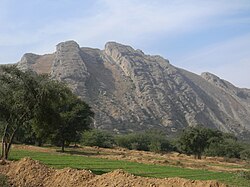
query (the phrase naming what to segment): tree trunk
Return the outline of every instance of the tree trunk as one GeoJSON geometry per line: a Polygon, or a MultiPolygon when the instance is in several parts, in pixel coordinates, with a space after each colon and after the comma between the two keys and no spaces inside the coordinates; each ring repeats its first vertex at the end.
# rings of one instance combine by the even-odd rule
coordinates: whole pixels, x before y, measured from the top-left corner
{"type": "Polygon", "coordinates": [[[8,149],[9,145],[8,147],[8,142],[5,142],[5,149],[4,156],[4,160],[7,160],[8,158],[9,150],[8,149]]]}
{"type": "Polygon", "coordinates": [[[5,138],[3,135],[2,140],[2,146],[1,155],[1,159],[5,160],[4,159],[5,151],[5,138]]]}
{"type": "Polygon", "coordinates": [[[198,159],[201,159],[201,153],[198,153],[198,159]]]}
{"type": "Polygon", "coordinates": [[[4,131],[4,133],[2,139],[2,148],[1,159],[5,160],[6,149],[7,145],[6,146],[7,140],[7,136],[8,124],[6,124],[4,131]]]}
{"type": "Polygon", "coordinates": [[[62,152],[66,151],[64,150],[65,146],[65,140],[63,140],[62,143],[62,152]]]}
{"type": "Polygon", "coordinates": [[[11,135],[9,139],[7,135],[7,134],[6,130],[7,132],[7,128],[6,127],[2,140],[2,152],[1,159],[3,160],[7,160],[9,155],[10,149],[13,142],[13,140],[17,130],[17,128],[15,129],[14,130],[11,135]]]}
{"type": "Polygon", "coordinates": [[[7,145],[6,149],[7,147],[6,152],[5,159],[7,160],[9,155],[10,149],[13,142],[13,140],[17,131],[17,127],[13,132],[10,138],[9,143],[7,141],[6,147],[7,145]]]}
{"type": "Polygon", "coordinates": [[[42,140],[38,140],[38,146],[41,147],[42,145],[42,140]]]}
{"type": "Polygon", "coordinates": [[[4,139],[3,137],[2,148],[1,159],[3,160],[7,160],[8,158],[9,149],[10,147],[7,141],[7,140],[6,136],[4,139]]]}

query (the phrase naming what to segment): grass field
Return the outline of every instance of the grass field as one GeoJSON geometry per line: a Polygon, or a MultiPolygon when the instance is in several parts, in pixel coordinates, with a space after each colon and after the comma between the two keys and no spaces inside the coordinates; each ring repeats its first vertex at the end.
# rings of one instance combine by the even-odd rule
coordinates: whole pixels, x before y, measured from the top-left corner
{"type": "Polygon", "coordinates": [[[141,176],[148,177],[164,178],[169,177],[178,177],[196,180],[216,180],[228,184],[236,186],[240,186],[245,187],[250,186],[250,181],[243,178],[237,177],[235,173],[221,172],[215,172],[211,171],[194,169],[190,169],[178,167],[168,166],[164,166],[148,164],[144,164],[133,162],[126,161],[112,160],[75,155],[55,153],[48,153],[42,152],[13,149],[10,155],[10,159],[14,160],[18,160],[24,157],[30,157],[33,159],[38,160],[47,165],[56,168],[63,168],[68,167],[82,169],[87,169],[91,171],[96,174],[101,174],[118,169],[122,169],[130,173],[141,176]]]}

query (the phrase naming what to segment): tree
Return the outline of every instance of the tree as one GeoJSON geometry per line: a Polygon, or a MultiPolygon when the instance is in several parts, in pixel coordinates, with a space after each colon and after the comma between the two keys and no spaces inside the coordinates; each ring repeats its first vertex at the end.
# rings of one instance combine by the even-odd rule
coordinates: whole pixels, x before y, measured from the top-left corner
{"type": "Polygon", "coordinates": [[[21,126],[25,126],[29,120],[33,117],[34,111],[38,104],[37,100],[40,94],[37,88],[37,83],[34,78],[35,74],[31,72],[24,73],[19,70],[14,66],[8,67],[4,65],[1,69],[0,84],[1,85],[0,92],[0,118],[2,122],[3,127],[2,142],[2,152],[1,159],[8,159],[8,155],[14,138],[17,132],[21,126]]]}
{"type": "Polygon", "coordinates": [[[241,154],[241,152],[243,149],[242,145],[238,142],[236,137],[232,135],[223,133],[220,133],[222,134],[218,137],[213,137],[209,139],[209,145],[205,151],[205,154],[209,156],[221,156],[231,158],[240,158],[241,154]]]}
{"type": "Polygon", "coordinates": [[[81,143],[86,146],[96,146],[106,148],[111,148],[115,144],[114,140],[114,136],[110,133],[108,132],[95,129],[93,130],[84,132],[82,135],[82,139],[81,143]]]}
{"type": "Polygon", "coordinates": [[[2,138],[2,152],[1,159],[8,159],[9,152],[14,139],[18,133],[22,130],[32,129],[38,139],[42,144],[42,139],[56,134],[62,142],[63,150],[65,141],[72,141],[72,140],[80,130],[87,128],[91,122],[93,114],[89,106],[74,95],[66,85],[50,79],[45,75],[38,75],[32,71],[23,72],[14,66],[2,66],[0,72],[0,123],[3,129],[2,138]]]}
{"type": "Polygon", "coordinates": [[[161,132],[156,130],[150,130],[150,131],[135,133],[130,134],[126,135],[120,135],[115,138],[115,141],[118,146],[124,147],[129,149],[142,150],[147,151],[160,152],[164,151],[164,152],[173,150],[173,146],[171,144],[167,139],[165,135],[161,132]]]}
{"type": "Polygon", "coordinates": [[[201,127],[189,127],[183,131],[178,141],[178,146],[181,151],[188,154],[192,154],[196,157],[195,158],[201,159],[202,154],[207,146],[209,145],[208,141],[212,135],[212,130],[203,128],[201,127]]]}
{"type": "Polygon", "coordinates": [[[64,153],[64,148],[66,143],[68,144],[71,142],[79,142],[80,138],[81,138],[80,134],[85,130],[88,130],[92,121],[94,114],[88,105],[80,99],[75,96],[70,90],[64,89],[65,96],[60,102],[55,104],[54,109],[56,111],[57,117],[57,125],[55,125],[55,128],[53,133],[52,134],[52,141],[62,146],[62,150],[64,153]]]}

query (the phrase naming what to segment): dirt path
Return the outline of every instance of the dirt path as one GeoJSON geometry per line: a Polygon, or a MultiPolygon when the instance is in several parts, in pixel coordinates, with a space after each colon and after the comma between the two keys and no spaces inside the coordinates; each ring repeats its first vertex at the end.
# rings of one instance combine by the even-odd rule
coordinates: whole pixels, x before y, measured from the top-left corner
{"type": "Polygon", "coordinates": [[[85,170],[79,170],[68,168],[61,169],[59,170],[50,168],[40,163],[29,158],[24,158],[19,161],[15,162],[9,162],[5,165],[0,165],[0,173],[7,175],[12,186],[19,187],[19,186],[32,187],[98,187],[103,187],[101,186],[110,187],[168,187],[225,187],[226,185],[219,183],[215,181],[205,181],[191,180],[176,178],[168,178],[164,179],[148,178],[140,177],[127,173],[122,170],[117,170],[101,175],[95,175],[89,171],[85,170]]]}

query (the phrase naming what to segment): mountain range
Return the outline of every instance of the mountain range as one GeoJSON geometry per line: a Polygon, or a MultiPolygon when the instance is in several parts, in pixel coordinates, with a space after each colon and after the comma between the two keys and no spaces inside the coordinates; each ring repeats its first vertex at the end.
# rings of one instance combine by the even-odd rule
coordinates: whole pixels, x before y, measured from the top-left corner
{"type": "Polygon", "coordinates": [[[169,61],[158,55],[149,55],[145,54],[140,50],[136,50],[129,46],[120,44],[115,42],[107,42],[103,50],[85,47],[81,47],[74,41],[67,41],[58,44],[54,53],[50,54],[40,55],[29,53],[25,54],[17,64],[20,69],[25,70],[30,69],[40,74],[45,73],[50,74],[52,78],[67,83],[74,93],[80,97],[91,106],[95,114],[94,127],[100,129],[111,131],[115,133],[125,133],[150,129],[156,129],[164,131],[170,134],[174,134],[189,126],[203,125],[210,128],[218,129],[224,132],[232,133],[241,138],[247,138],[250,134],[250,89],[243,88],[239,88],[230,83],[210,73],[206,72],[199,75],[193,73],[173,66],[169,61]]]}

